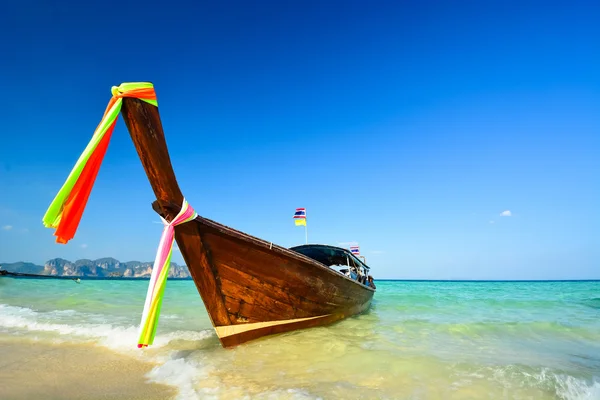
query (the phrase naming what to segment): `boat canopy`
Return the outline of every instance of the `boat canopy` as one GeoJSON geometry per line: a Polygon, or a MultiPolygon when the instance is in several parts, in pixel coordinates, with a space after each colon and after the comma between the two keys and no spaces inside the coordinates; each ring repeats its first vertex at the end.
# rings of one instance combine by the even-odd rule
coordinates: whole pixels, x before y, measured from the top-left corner
{"type": "Polygon", "coordinates": [[[340,265],[360,268],[364,268],[367,272],[371,269],[347,249],[333,246],[318,244],[305,244],[307,245],[294,246],[289,249],[302,254],[319,262],[327,266],[340,265]]]}

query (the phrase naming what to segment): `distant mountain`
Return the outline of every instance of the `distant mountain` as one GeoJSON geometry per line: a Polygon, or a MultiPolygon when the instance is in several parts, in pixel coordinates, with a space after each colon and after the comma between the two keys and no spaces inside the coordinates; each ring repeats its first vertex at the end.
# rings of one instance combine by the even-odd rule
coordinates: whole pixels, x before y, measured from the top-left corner
{"type": "MultiPolygon", "coordinates": [[[[44,266],[37,265],[25,262],[7,263],[0,263],[0,267],[6,271],[24,273],[54,276],[100,277],[122,277],[149,278],[152,271],[153,262],[146,262],[134,261],[122,262],[113,258],[101,258],[96,260],[82,259],[73,262],[60,258],[55,258],[46,262],[44,266]]],[[[179,265],[175,263],[171,263],[168,276],[170,278],[190,278],[189,269],[184,265],[179,265]]]]}
{"type": "Polygon", "coordinates": [[[0,264],[1,268],[11,272],[16,272],[32,274],[41,274],[44,269],[43,266],[36,265],[32,263],[22,262],[15,262],[17,263],[5,264],[0,264]]]}

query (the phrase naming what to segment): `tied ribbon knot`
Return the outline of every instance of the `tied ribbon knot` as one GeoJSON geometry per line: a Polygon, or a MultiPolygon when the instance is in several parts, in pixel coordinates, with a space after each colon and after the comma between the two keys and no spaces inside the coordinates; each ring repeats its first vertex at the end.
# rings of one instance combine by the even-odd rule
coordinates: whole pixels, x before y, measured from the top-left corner
{"type": "Polygon", "coordinates": [[[152,84],[144,82],[124,83],[117,87],[112,87],[111,91],[113,95],[109,102],[104,114],[91,139],[81,155],[61,188],[47,210],[42,220],[45,227],[55,229],[56,242],[65,244],[74,237],[102,162],[107,149],[121,109],[123,97],[129,97],[136,98],[158,107],[156,95],[152,84]]]}
{"type": "Polygon", "coordinates": [[[174,219],[170,222],[161,217],[164,225],[163,232],[160,240],[153,267],[141,321],[138,345],[138,349],[153,344],[161,308],[164,290],[166,285],[174,241],[174,227],[195,219],[198,215],[184,198],[181,210],[174,219]]]}

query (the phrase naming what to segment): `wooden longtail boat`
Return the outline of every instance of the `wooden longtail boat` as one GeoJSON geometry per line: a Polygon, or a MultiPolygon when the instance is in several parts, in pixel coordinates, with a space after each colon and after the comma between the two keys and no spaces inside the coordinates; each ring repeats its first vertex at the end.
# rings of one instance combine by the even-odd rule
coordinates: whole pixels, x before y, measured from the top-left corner
{"type": "MultiPolygon", "coordinates": [[[[202,217],[175,227],[175,239],[222,345],[229,347],[268,335],[327,324],[364,311],[370,306],[375,290],[331,268],[330,264],[347,265],[368,270],[367,266],[346,249],[320,245],[306,245],[287,249],[202,217]]],[[[136,98],[124,97],[121,112],[156,197],[152,208],[169,222],[180,212],[184,197],[178,185],[170,160],[158,108],[136,98]]]]}
{"type": "MultiPolygon", "coordinates": [[[[375,290],[331,268],[335,264],[369,268],[346,249],[331,246],[307,245],[286,249],[202,217],[175,227],[175,238],[222,345],[230,347],[267,335],[327,324],[364,311],[370,306],[375,290]]],[[[153,204],[153,209],[168,221],[178,214],[184,198],[177,182],[170,160],[158,108],[136,98],[123,98],[122,114],[157,200],[153,204]]]]}

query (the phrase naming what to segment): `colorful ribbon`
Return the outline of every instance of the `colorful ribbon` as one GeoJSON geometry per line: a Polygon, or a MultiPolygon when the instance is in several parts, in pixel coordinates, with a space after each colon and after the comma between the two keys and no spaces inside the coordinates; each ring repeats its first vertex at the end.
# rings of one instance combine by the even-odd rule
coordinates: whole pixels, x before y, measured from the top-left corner
{"type": "MultiPolygon", "coordinates": [[[[54,234],[58,243],[65,244],[74,237],[106,151],[119,114],[121,110],[123,97],[137,98],[158,107],[157,98],[152,84],[144,82],[124,83],[117,87],[113,86],[111,90],[113,96],[110,100],[104,114],[91,139],[43,217],[43,223],[47,227],[56,229],[54,234]]],[[[169,223],[160,217],[165,225],[154,263],[140,327],[139,348],[147,346],[153,343],[170,265],[174,238],[174,227],[194,219],[198,216],[184,198],[181,212],[169,223]]]]}
{"type": "Polygon", "coordinates": [[[170,223],[161,217],[162,221],[165,226],[163,230],[153,267],[141,321],[139,338],[138,343],[138,348],[146,347],[153,343],[158,323],[162,301],[168,275],[174,240],[174,227],[194,219],[199,216],[184,198],[182,207],[179,213],[170,223]]]}
{"type": "Polygon", "coordinates": [[[86,147],[63,185],[50,205],[43,218],[44,227],[55,228],[56,242],[65,244],[74,237],[106,151],[122,105],[122,97],[128,97],[137,98],[157,107],[157,100],[153,84],[144,82],[124,83],[117,87],[113,86],[111,90],[113,95],[109,102],[102,119],[96,129],[91,140],[86,147]]]}

